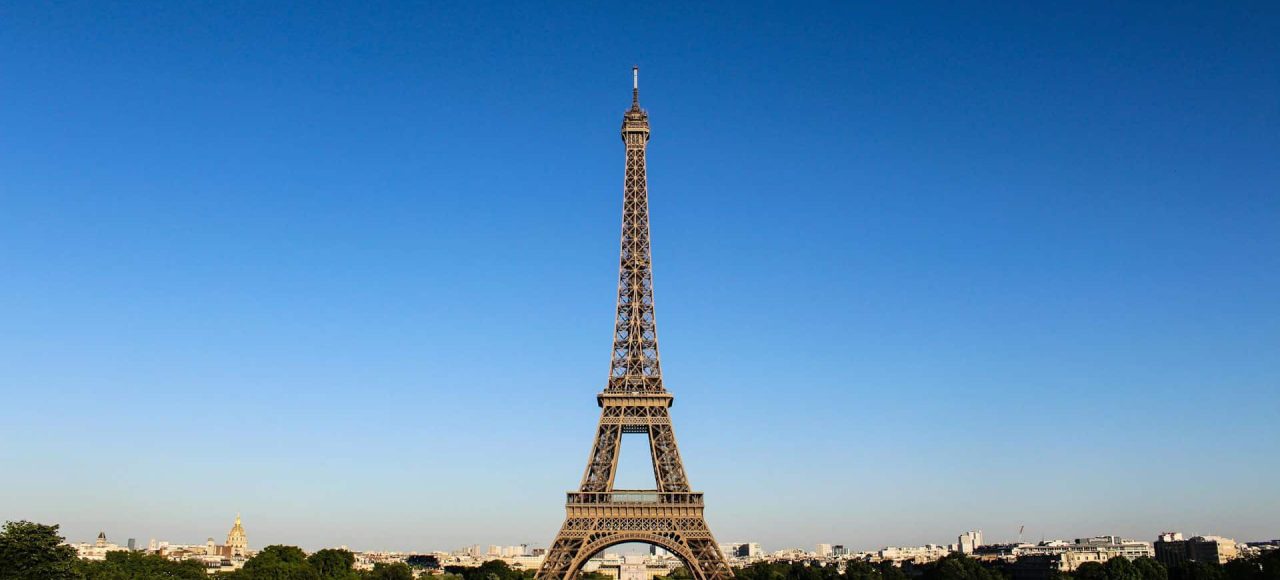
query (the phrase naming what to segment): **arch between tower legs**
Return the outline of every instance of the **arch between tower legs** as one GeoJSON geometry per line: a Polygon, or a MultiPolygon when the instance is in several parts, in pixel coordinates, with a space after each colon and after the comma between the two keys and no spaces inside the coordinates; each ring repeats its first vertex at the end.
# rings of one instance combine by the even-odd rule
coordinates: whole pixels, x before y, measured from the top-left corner
{"type": "Polygon", "coordinates": [[[668,551],[677,557],[696,580],[719,580],[730,576],[714,573],[708,574],[705,568],[708,563],[696,555],[692,547],[676,533],[632,532],[615,532],[595,538],[582,546],[566,571],[563,580],[575,579],[588,560],[607,548],[624,543],[643,543],[653,545],[668,551]]]}

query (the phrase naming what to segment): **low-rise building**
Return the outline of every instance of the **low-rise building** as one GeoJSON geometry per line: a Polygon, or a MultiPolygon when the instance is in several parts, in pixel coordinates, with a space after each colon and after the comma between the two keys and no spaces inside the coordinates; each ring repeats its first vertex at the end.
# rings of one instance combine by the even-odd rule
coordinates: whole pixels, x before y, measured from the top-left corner
{"type": "Polygon", "coordinates": [[[881,561],[889,561],[897,563],[910,562],[921,564],[932,562],[940,559],[951,552],[947,547],[930,544],[924,546],[912,547],[886,547],[876,552],[876,558],[881,561]]]}
{"type": "Polygon", "coordinates": [[[1155,558],[1168,567],[1173,567],[1188,561],[1223,564],[1239,556],[1239,550],[1235,540],[1216,536],[1198,536],[1186,539],[1179,532],[1164,532],[1154,544],[1155,558]]]}
{"type": "Polygon", "coordinates": [[[128,548],[108,542],[105,532],[100,532],[94,543],[87,543],[71,544],[81,559],[101,561],[105,559],[107,553],[115,551],[127,551],[128,548]]]}

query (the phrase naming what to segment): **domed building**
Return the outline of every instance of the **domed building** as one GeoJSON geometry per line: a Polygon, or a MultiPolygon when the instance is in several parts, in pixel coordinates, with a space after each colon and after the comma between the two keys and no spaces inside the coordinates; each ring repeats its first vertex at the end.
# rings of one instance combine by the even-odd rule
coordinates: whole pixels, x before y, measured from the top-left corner
{"type": "Polygon", "coordinates": [[[232,557],[248,557],[248,548],[247,537],[241,522],[240,514],[237,515],[233,526],[228,534],[225,546],[226,551],[225,556],[232,557]]]}

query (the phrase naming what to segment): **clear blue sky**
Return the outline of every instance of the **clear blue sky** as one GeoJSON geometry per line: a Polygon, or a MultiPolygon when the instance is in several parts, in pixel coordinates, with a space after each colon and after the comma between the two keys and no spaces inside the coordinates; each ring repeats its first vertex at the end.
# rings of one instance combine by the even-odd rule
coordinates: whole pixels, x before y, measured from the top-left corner
{"type": "Polygon", "coordinates": [[[1275,2],[1117,3],[659,4],[59,3],[4,2],[0,13],[0,518],[61,522],[71,538],[220,540],[240,510],[253,544],[420,549],[487,543],[547,545],[563,517],[563,492],[578,484],[598,414],[593,395],[605,385],[615,293],[623,156],[617,128],[630,96],[630,65],[641,65],[642,101],[651,113],[650,182],[661,350],[684,459],[719,540],[785,545],[942,543],[973,527],[996,539],[1109,533],[1152,539],[1162,528],[1256,539],[1280,537],[1280,459],[1280,8],[1275,2]]]}

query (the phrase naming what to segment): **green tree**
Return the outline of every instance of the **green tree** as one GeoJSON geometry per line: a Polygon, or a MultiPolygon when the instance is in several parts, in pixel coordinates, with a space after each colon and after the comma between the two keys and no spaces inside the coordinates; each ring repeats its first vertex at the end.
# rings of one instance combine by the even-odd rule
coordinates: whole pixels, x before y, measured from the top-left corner
{"type": "Polygon", "coordinates": [[[1121,556],[1117,556],[1108,560],[1104,566],[1106,571],[1108,580],[1142,580],[1142,574],[1136,565],[1125,557],[1121,556]]]}
{"type": "Polygon", "coordinates": [[[1108,580],[1107,568],[1103,564],[1096,562],[1086,562],[1077,567],[1072,576],[1073,580],[1108,580]]]}
{"type": "Polygon", "coordinates": [[[435,570],[440,568],[440,563],[438,557],[434,555],[420,555],[416,554],[408,557],[405,562],[412,568],[416,569],[435,570]]]}
{"type": "Polygon", "coordinates": [[[692,580],[692,575],[685,566],[678,566],[672,569],[664,578],[668,580],[692,580]]]}
{"type": "Polygon", "coordinates": [[[414,575],[412,570],[407,564],[400,562],[395,563],[377,563],[371,571],[365,573],[363,577],[369,580],[414,580],[414,575]]]}
{"type": "Polygon", "coordinates": [[[305,552],[294,546],[272,545],[265,548],[246,562],[236,580],[321,580],[316,571],[307,561],[305,552]]]}
{"type": "Polygon", "coordinates": [[[907,580],[907,575],[902,569],[891,561],[883,561],[879,563],[878,567],[882,580],[907,580]]]}
{"type": "Polygon", "coordinates": [[[846,580],[880,580],[881,575],[879,570],[867,562],[860,560],[851,560],[846,563],[843,575],[846,580]]]}
{"type": "Polygon", "coordinates": [[[321,579],[348,580],[356,577],[353,568],[355,561],[355,555],[349,551],[340,549],[322,549],[312,554],[306,558],[307,563],[312,567],[321,579]]]}
{"type": "Polygon", "coordinates": [[[1274,549],[1265,553],[1258,558],[1262,569],[1262,577],[1266,580],[1280,580],[1280,549],[1274,549]]]}
{"type": "Polygon", "coordinates": [[[78,557],[74,548],[63,544],[64,539],[58,532],[59,525],[45,525],[24,521],[6,522],[0,534],[0,580],[76,580],[80,578],[77,565],[78,557]]]}
{"type": "Polygon", "coordinates": [[[1223,565],[1223,571],[1224,575],[1227,580],[1264,580],[1264,572],[1260,558],[1238,558],[1230,561],[1223,565]]]}
{"type": "Polygon", "coordinates": [[[1192,561],[1185,561],[1169,569],[1169,580],[1224,580],[1224,576],[1222,567],[1216,563],[1212,564],[1204,562],[1192,561]]]}
{"type": "Polygon", "coordinates": [[[505,562],[498,560],[490,560],[476,567],[446,566],[444,570],[447,574],[461,576],[463,580],[524,580],[532,578],[536,571],[519,571],[511,569],[505,562]]]}
{"type": "Polygon", "coordinates": [[[81,563],[81,572],[86,580],[201,580],[207,577],[206,570],[200,562],[192,560],[176,562],[158,555],[150,555],[139,552],[121,551],[107,552],[103,561],[81,563]]]}
{"type": "Polygon", "coordinates": [[[986,567],[976,560],[960,553],[954,553],[946,556],[930,565],[926,566],[922,575],[922,580],[1004,580],[1000,572],[986,567]]]}
{"type": "Polygon", "coordinates": [[[785,564],[779,563],[756,562],[744,567],[736,570],[735,575],[741,580],[786,580],[786,571],[785,564]]]}
{"type": "Polygon", "coordinates": [[[1135,568],[1138,572],[1141,580],[1168,580],[1168,572],[1164,565],[1152,558],[1143,556],[1136,559],[1133,562],[1135,568]]]}

